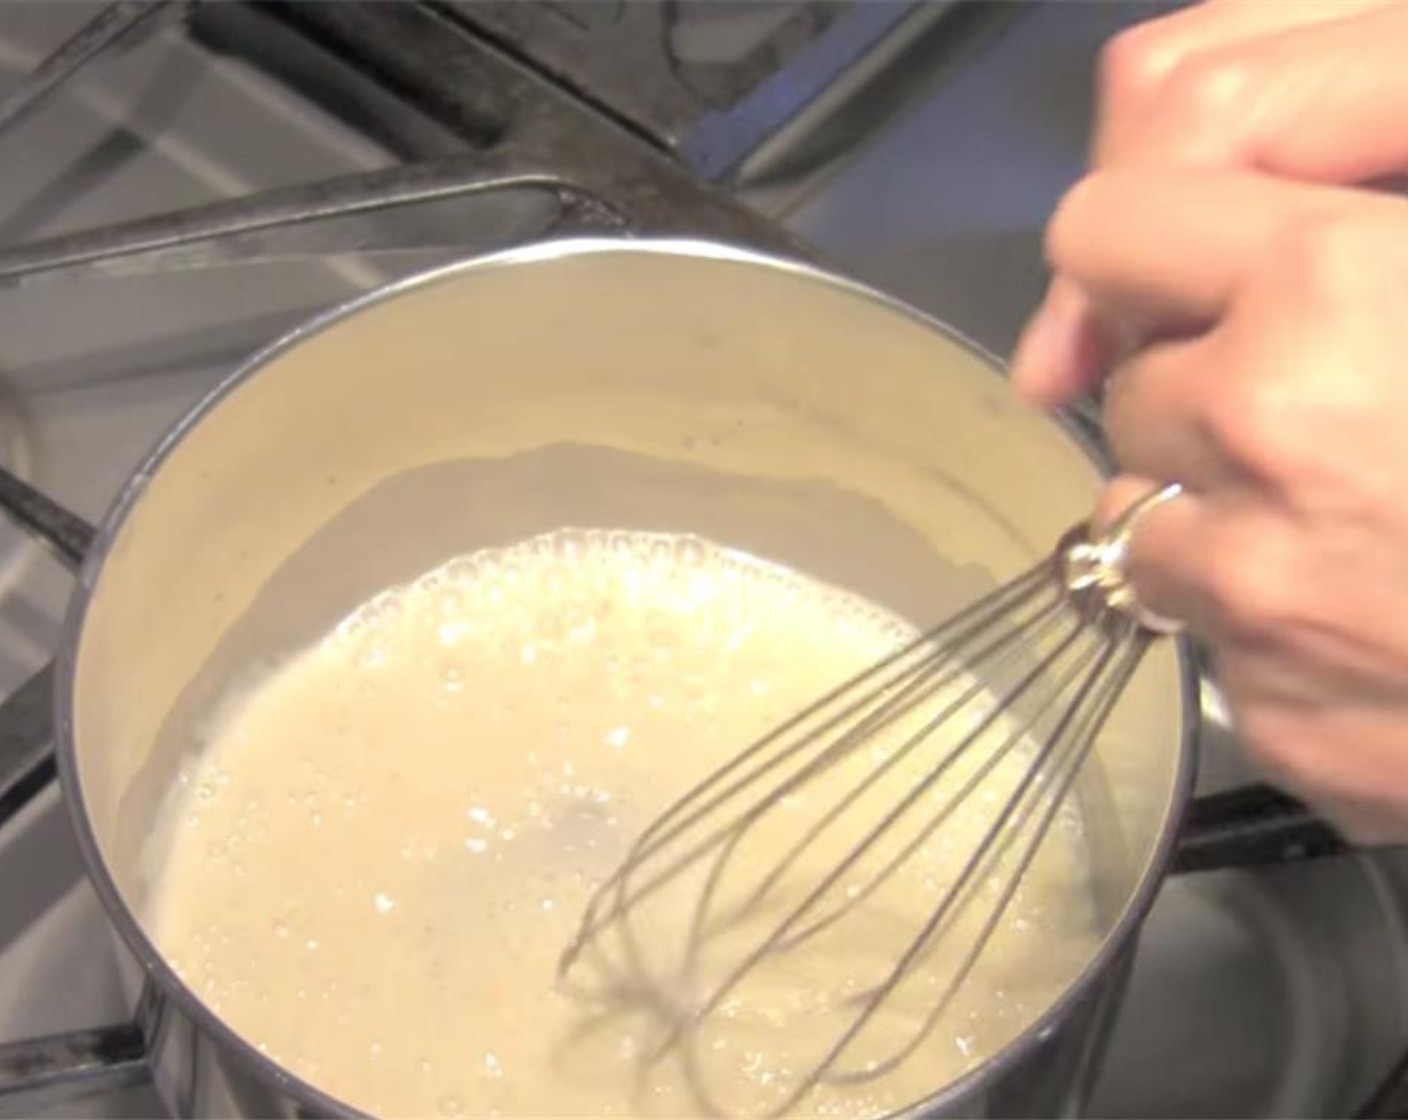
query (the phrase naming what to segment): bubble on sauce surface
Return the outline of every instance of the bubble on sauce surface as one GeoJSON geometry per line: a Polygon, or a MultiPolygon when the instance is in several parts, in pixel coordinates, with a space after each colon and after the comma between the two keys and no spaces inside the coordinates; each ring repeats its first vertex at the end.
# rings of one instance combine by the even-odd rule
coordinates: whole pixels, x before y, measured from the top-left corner
{"type": "MultiPolygon", "coordinates": [[[[261,681],[191,773],[178,808],[196,822],[171,850],[155,924],[159,941],[229,1020],[297,1072],[318,1069],[320,1086],[370,1112],[431,1115],[631,1115],[633,1099],[658,1116],[692,1111],[685,1084],[666,1062],[640,1090],[638,1063],[653,1034],[619,1027],[574,1045],[584,1014],[554,987],[554,968],[586,901],[646,824],[686,787],[791,711],[916,635],[911,627],[871,604],[790,571],[689,536],[565,529],[499,550],[458,558],[410,583],[377,595],[312,648],[261,681]],[[202,842],[238,843],[243,874],[199,854],[202,842]],[[285,785],[288,759],[300,768],[291,793],[285,785]]],[[[1076,965],[1032,966],[1031,960],[1078,961],[1090,937],[1058,904],[1081,877],[1082,821],[1075,810],[1058,814],[1048,889],[1020,891],[1005,930],[1013,983],[971,983],[915,1075],[815,1096],[802,1113],[861,1118],[904,1106],[982,1058],[1045,1007],[1076,965]]],[[[748,1040],[759,1022],[794,1026],[807,1001],[780,1000],[732,1014],[739,1033],[718,1049],[735,1091],[772,1091],[794,1073],[794,1062],[748,1040]]],[[[936,897],[981,812],[975,811],[925,858],[936,862],[921,895],[936,897]]]]}

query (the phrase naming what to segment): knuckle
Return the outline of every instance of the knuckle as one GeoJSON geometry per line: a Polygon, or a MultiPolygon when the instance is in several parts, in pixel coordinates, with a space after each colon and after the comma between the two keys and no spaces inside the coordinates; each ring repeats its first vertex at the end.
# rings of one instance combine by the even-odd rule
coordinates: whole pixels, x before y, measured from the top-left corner
{"type": "Polygon", "coordinates": [[[1099,83],[1104,97],[1116,104],[1146,101],[1158,90],[1166,76],[1179,62],[1181,54],[1160,26],[1148,24],[1127,29],[1110,38],[1101,50],[1098,61],[1099,83]]]}
{"type": "Polygon", "coordinates": [[[1181,147],[1211,140],[1234,145],[1248,120],[1246,110],[1258,84],[1256,55],[1236,47],[1200,49],[1174,28],[1154,23],[1129,29],[1110,39],[1099,58],[1099,85],[1102,115],[1113,116],[1157,117],[1166,129],[1176,129],[1181,147]]]}
{"type": "Polygon", "coordinates": [[[1047,224],[1043,237],[1044,254],[1047,261],[1058,270],[1070,267],[1071,247],[1081,244],[1081,232],[1085,225],[1085,215],[1089,212],[1093,196],[1098,193],[1099,187],[1095,176],[1087,175],[1076,182],[1059,199],[1047,224]]]}
{"type": "Polygon", "coordinates": [[[1079,273],[1104,240],[1103,230],[1127,208],[1125,198],[1129,193],[1124,184],[1127,175],[1114,171],[1095,171],[1084,176],[1071,186],[1059,200],[1046,227],[1043,242],[1047,261],[1058,270],[1071,269],[1079,273]]]}
{"type": "Polygon", "coordinates": [[[1269,375],[1259,366],[1251,366],[1226,379],[1213,402],[1206,407],[1205,418],[1214,446],[1220,447],[1232,461],[1260,477],[1277,478],[1304,452],[1304,424],[1301,417],[1304,405],[1288,387],[1285,379],[1269,375]]]}
{"type": "Polygon", "coordinates": [[[1160,94],[1166,101],[1169,113],[1187,128],[1209,127],[1226,128],[1229,121],[1239,120],[1243,116],[1255,78],[1246,59],[1234,52],[1184,58],[1173,66],[1162,82],[1160,94]]]}

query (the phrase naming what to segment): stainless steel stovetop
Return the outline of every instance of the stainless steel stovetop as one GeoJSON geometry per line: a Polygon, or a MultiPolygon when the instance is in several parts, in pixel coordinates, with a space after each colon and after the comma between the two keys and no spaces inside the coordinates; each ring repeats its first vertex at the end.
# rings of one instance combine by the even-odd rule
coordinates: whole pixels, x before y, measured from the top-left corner
{"type": "MultiPolygon", "coordinates": [[[[436,15],[523,59],[583,113],[609,117],[614,157],[550,130],[520,146],[531,161],[562,159],[586,186],[601,186],[628,156],[670,183],[671,205],[711,215],[712,228],[784,244],[795,236],[857,275],[934,313],[1001,353],[1041,291],[1040,226],[1060,192],[1080,171],[1093,51],[1117,27],[1152,13],[1150,4],[767,4],[678,3],[665,27],[656,4],[443,3],[436,15]],[[624,50],[609,37],[624,20],[639,24],[624,50]],[[668,37],[673,63],[660,63],[661,36],[668,37]]],[[[426,65],[449,78],[411,94],[389,35],[379,56],[358,29],[356,5],[216,5],[191,12],[171,4],[0,133],[0,246],[12,246],[290,186],[429,160],[476,159],[518,133],[514,87],[477,75],[457,83],[451,53],[426,65]]],[[[614,220],[557,186],[511,199],[456,199],[324,225],[283,241],[253,233],[164,253],[103,258],[93,242],[72,241],[70,266],[15,277],[35,260],[0,247],[0,463],[87,519],[97,519],[129,470],[162,431],[254,348],[315,310],[415,268],[565,223],[614,220]]],[[[1352,1112],[1408,1045],[1408,864],[1396,857],[1352,855],[1269,869],[1213,872],[1171,879],[1153,911],[1090,1112],[1100,1116],[1322,1116],[1352,1112]]],[[[0,1042],[121,1022],[131,1014],[116,986],[102,914],[83,877],[56,788],[49,782],[0,828],[0,1042]]],[[[0,694],[12,696],[52,653],[70,584],[67,571],[21,531],[0,523],[0,694]]],[[[103,8],[93,2],[0,4],[0,99],[103,8]]],[[[139,1081],[124,1090],[26,1099],[25,1115],[160,1115],[160,1104],[139,1081]]],[[[1214,730],[1204,748],[1202,785],[1208,790],[1246,780],[1234,742],[1214,730]]],[[[0,758],[36,755],[35,723],[0,707],[0,758]]]]}

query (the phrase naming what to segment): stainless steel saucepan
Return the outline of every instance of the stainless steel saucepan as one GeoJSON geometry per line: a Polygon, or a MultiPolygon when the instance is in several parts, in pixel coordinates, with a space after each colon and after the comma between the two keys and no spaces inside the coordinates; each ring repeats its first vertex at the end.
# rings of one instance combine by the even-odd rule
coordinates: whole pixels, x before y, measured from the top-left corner
{"type": "MultiPolygon", "coordinates": [[[[1058,423],[1017,403],[992,359],[938,324],[874,291],[812,267],[702,241],[565,240],[472,260],[394,285],[319,317],[259,354],[176,427],[132,477],[87,551],[57,670],[58,768],[90,875],[113,924],[157,1087],[177,1115],[296,1115],[350,1111],[259,1052],[182,984],[149,937],[144,917],[164,798],[201,715],[251,666],[307,643],[368,594],[472,549],[500,544],[567,523],[701,533],[855,589],[919,622],[935,618],[1044,553],[1053,538],[1092,507],[1101,473],[1080,440],[1058,423]]],[[[1102,752],[1081,785],[1105,939],[1059,1000],[1010,1046],[916,1107],[930,1113],[1057,1114],[1077,1107],[1140,924],[1164,873],[1190,784],[1196,688],[1180,645],[1156,646],[1116,711],[1102,752]]]]}

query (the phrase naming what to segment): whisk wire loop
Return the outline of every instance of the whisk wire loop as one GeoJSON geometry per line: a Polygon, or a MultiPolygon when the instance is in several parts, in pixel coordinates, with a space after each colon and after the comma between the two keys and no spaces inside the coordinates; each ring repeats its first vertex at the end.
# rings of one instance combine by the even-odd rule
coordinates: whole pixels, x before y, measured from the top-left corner
{"type": "Polygon", "coordinates": [[[775,1099],[771,1115],[783,1115],[820,1084],[849,1085],[883,1076],[913,1056],[940,1024],[996,934],[1083,773],[1095,742],[1153,638],[1175,624],[1140,608],[1124,575],[1130,534],[1139,515],[1179,493],[1174,486],[1151,495],[1094,542],[1078,527],[1064,537],[1052,555],[819,698],[707,776],[646,828],[591,899],[558,971],[563,984],[588,959],[595,968],[594,996],[613,1008],[631,1000],[655,1014],[662,1029],[646,1063],[674,1052],[701,1108],[724,1112],[705,1073],[700,1041],[706,1022],[737,1007],[743,987],[769,960],[788,961],[853,928],[864,932],[884,893],[904,889],[923,852],[949,851],[948,830],[976,799],[995,806],[944,882],[876,976],[847,976],[826,1013],[843,1015],[836,1033],[775,1099]],[[922,983],[923,1011],[905,1018],[905,1030],[869,1057],[852,1053],[862,1036],[910,980],[922,983]],[[646,908],[658,896],[666,926],[651,924],[646,908]],[[669,891],[692,888],[683,907],[666,905],[669,891]],[[770,847],[765,837],[784,825],[792,830],[770,847]]]}
{"type": "MultiPolygon", "coordinates": [[[[625,889],[636,868],[702,819],[816,743],[816,739],[872,705],[876,696],[886,693],[914,674],[916,666],[905,663],[923,651],[918,668],[950,662],[942,643],[947,634],[957,631],[957,645],[984,631],[987,617],[1018,601],[1051,579],[1049,562],[1038,565],[823,695],[714,771],[664,811],[637,837],[617,870],[595,891],[584,913],[579,933],[562,958],[558,976],[563,979],[586,941],[629,906],[640,901],[723,841],[742,821],[730,820],[631,893],[625,889]],[[844,700],[823,722],[790,742],[787,737],[844,700]],[[884,675],[889,670],[895,671],[870,691],[855,695],[861,687],[884,675]],[[720,790],[714,789],[755,761],[757,765],[720,790]],[[785,742],[776,755],[757,761],[767,750],[785,742]],[[601,912],[609,898],[612,904],[601,912]]],[[[865,737],[865,729],[853,727],[792,780],[779,796],[813,776],[849,745],[865,737]]],[[[982,651],[984,655],[1017,639],[1018,634],[1007,634],[982,651]]],[[[948,677],[937,680],[939,687],[962,672],[962,666],[950,664],[948,677]]],[[[915,680],[915,689],[926,682],[915,680]]]]}

